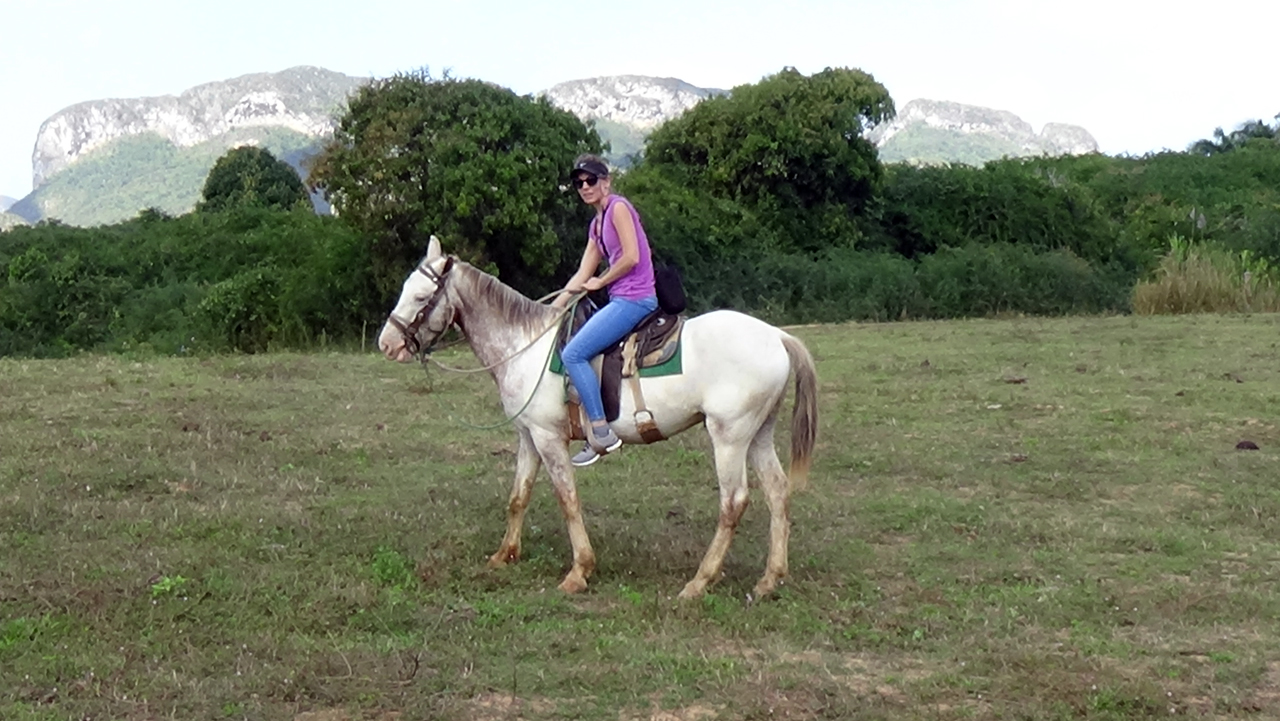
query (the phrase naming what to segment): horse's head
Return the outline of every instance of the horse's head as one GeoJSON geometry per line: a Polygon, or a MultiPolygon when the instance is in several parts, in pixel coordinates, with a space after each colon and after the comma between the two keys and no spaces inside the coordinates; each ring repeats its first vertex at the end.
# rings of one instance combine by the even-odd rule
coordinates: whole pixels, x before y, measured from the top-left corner
{"type": "Polygon", "coordinates": [[[448,277],[455,261],[454,257],[442,255],[439,240],[432,235],[426,255],[405,281],[398,301],[379,335],[378,346],[388,359],[407,362],[437,338],[454,322],[454,311],[447,298],[448,277]]]}

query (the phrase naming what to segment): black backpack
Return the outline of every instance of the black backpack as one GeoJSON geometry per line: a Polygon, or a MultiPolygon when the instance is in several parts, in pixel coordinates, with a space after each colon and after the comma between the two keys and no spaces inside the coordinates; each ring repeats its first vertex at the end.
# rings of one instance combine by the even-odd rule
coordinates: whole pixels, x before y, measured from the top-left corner
{"type": "Polygon", "coordinates": [[[654,271],[655,288],[659,308],[666,313],[673,315],[678,315],[686,309],[687,301],[679,268],[673,264],[655,264],[654,271]]]}

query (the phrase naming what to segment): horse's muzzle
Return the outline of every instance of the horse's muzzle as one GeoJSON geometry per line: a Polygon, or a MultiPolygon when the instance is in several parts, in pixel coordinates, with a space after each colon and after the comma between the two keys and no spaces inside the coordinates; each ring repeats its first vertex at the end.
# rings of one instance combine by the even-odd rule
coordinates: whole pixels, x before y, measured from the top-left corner
{"type": "Polygon", "coordinates": [[[410,362],[414,357],[414,353],[410,350],[409,345],[404,336],[395,329],[386,327],[380,335],[379,342],[379,349],[387,359],[403,363],[410,362]]]}

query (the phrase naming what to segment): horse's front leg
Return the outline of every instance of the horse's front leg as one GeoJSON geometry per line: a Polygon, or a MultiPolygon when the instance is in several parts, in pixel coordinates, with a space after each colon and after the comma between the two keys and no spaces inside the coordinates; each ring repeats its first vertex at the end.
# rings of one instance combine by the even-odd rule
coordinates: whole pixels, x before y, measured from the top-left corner
{"type": "Polygon", "coordinates": [[[528,430],[520,427],[516,464],[516,472],[510,496],[507,513],[507,529],[500,547],[490,558],[488,564],[489,568],[497,568],[520,560],[522,527],[525,513],[530,501],[532,488],[541,464],[541,459],[528,430]]]}
{"type": "Polygon", "coordinates": [[[559,586],[562,591],[569,593],[583,592],[587,587],[587,580],[594,570],[595,556],[584,524],[572,466],[569,461],[568,442],[563,436],[547,432],[540,434],[534,430],[534,442],[551,479],[563,515],[565,519],[572,548],[573,562],[571,569],[559,586]]]}

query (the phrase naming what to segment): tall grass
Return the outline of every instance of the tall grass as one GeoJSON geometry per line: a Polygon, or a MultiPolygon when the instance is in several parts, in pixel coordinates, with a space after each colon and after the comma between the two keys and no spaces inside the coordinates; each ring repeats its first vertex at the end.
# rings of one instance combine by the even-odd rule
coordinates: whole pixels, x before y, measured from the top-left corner
{"type": "Polygon", "coordinates": [[[1133,311],[1141,315],[1239,312],[1280,312],[1280,270],[1264,258],[1258,257],[1248,250],[1236,252],[1215,245],[1195,243],[1180,236],[1170,238],[1170,251],[1161,262],[1153,279],[1137,284],[1133,292],[1133,311]]]}

